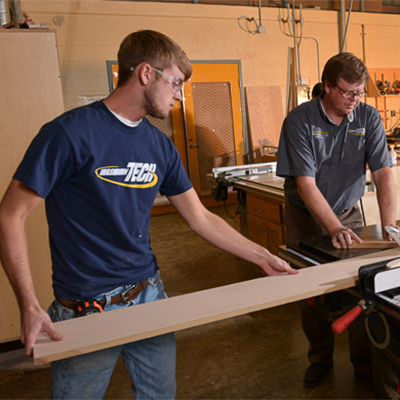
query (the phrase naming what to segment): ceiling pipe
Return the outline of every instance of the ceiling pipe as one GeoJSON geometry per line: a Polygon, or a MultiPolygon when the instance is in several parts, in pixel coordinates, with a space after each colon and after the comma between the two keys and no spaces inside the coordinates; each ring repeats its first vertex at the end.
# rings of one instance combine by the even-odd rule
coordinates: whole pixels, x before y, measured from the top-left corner
{"type": "Polygon", "coordinates": [[[347,49],[346,45],[345,30],[345,17],[346,7],[345,0],[340,0],[339,3],[339,32],[339,51],[344,53],[347,49]]]}
{"type": "Polygon", "coordinates": [[[23,19],[23,15],[21,9],[20,0],[0,0],[0,26],[12,27],[16,28],[20,28],[20,23],[23,19]]]}
{"type": "Polygon", "coordinates": [[[11,23],[12,22],[11,13],[11,7],[10,0],[0,0],[0,26],[3,26],[11,23]]]}
{"type": "Polygon", "coordinates": [[[20,23],[23,19],[23,17],[21,9],[20,0],[11,0],[12,6],[12,16],[15,28],[20,28],[20,23]]]}

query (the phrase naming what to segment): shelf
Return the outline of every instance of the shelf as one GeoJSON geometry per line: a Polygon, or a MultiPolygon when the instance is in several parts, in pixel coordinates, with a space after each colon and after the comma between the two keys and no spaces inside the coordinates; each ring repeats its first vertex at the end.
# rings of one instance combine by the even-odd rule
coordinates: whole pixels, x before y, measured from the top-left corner
{"type": "Polygon", "coordinates": [[[370,77],[367,84],[367,96],[370,97],[394,97],[392,98],[400,97],[400,88],[396,95],[396,93],[392,93],[382,94],[378,88],[376,82],[379,81],[384,82],[388,82],[393,91],[394,90],[392,87],[394,81],[400,81],[400,68],[369,68],[370,77]]]}

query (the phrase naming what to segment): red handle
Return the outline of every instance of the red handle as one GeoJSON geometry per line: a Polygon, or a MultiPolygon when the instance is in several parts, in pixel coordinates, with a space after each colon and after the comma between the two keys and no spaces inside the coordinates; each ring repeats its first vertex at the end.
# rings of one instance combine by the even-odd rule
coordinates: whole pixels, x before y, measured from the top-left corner
{"type": "Polygon", "coordinates": [[[356,306],[334,322],[332,324],[331,328],[333,333],[338,334],[342,333],[358,316],[363,310],[363,308],[359,305],[356,306]]]}

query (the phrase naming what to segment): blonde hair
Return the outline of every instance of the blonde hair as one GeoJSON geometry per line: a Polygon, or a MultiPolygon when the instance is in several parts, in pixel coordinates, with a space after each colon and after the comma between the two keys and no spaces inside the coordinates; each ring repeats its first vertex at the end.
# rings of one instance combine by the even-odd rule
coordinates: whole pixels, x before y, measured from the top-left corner
{"type": "Polygon", "coordinates": [[[186,54],[179,45],[167,36],[159,32],[150,30],[141,30],[132,33],[125,37],[120,46],[118,54],[118,86],[124,85],[129,79],[135,67],[143,62],[147,62],[153,67],[162,71],[167,68],[171,67],[175,64],[181,70],[187,80],[191,77],[192,71],[192,67],[186,54]]]}

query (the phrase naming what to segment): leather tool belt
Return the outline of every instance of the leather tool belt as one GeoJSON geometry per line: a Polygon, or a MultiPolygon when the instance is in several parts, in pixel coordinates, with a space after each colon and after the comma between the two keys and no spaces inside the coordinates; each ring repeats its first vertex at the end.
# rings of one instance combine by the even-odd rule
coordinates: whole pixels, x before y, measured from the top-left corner
{"type": "MultiPolygon", "coordinates": [[[[119,304],[121,303],[126,304],[128,303],[138,296],[146,287],[148,283],[148,279],[143,281],[129,287],[123,292],[114,296],[110,300],[110,305],[119,304]]],[[[80,302],[73,300],[56,300],[64,306],[71,309],[76,310],[80,302]]],[[[106,304],[106,299],[98,300],[97,303],[101,305],[102,309],[106,304]]]]}

